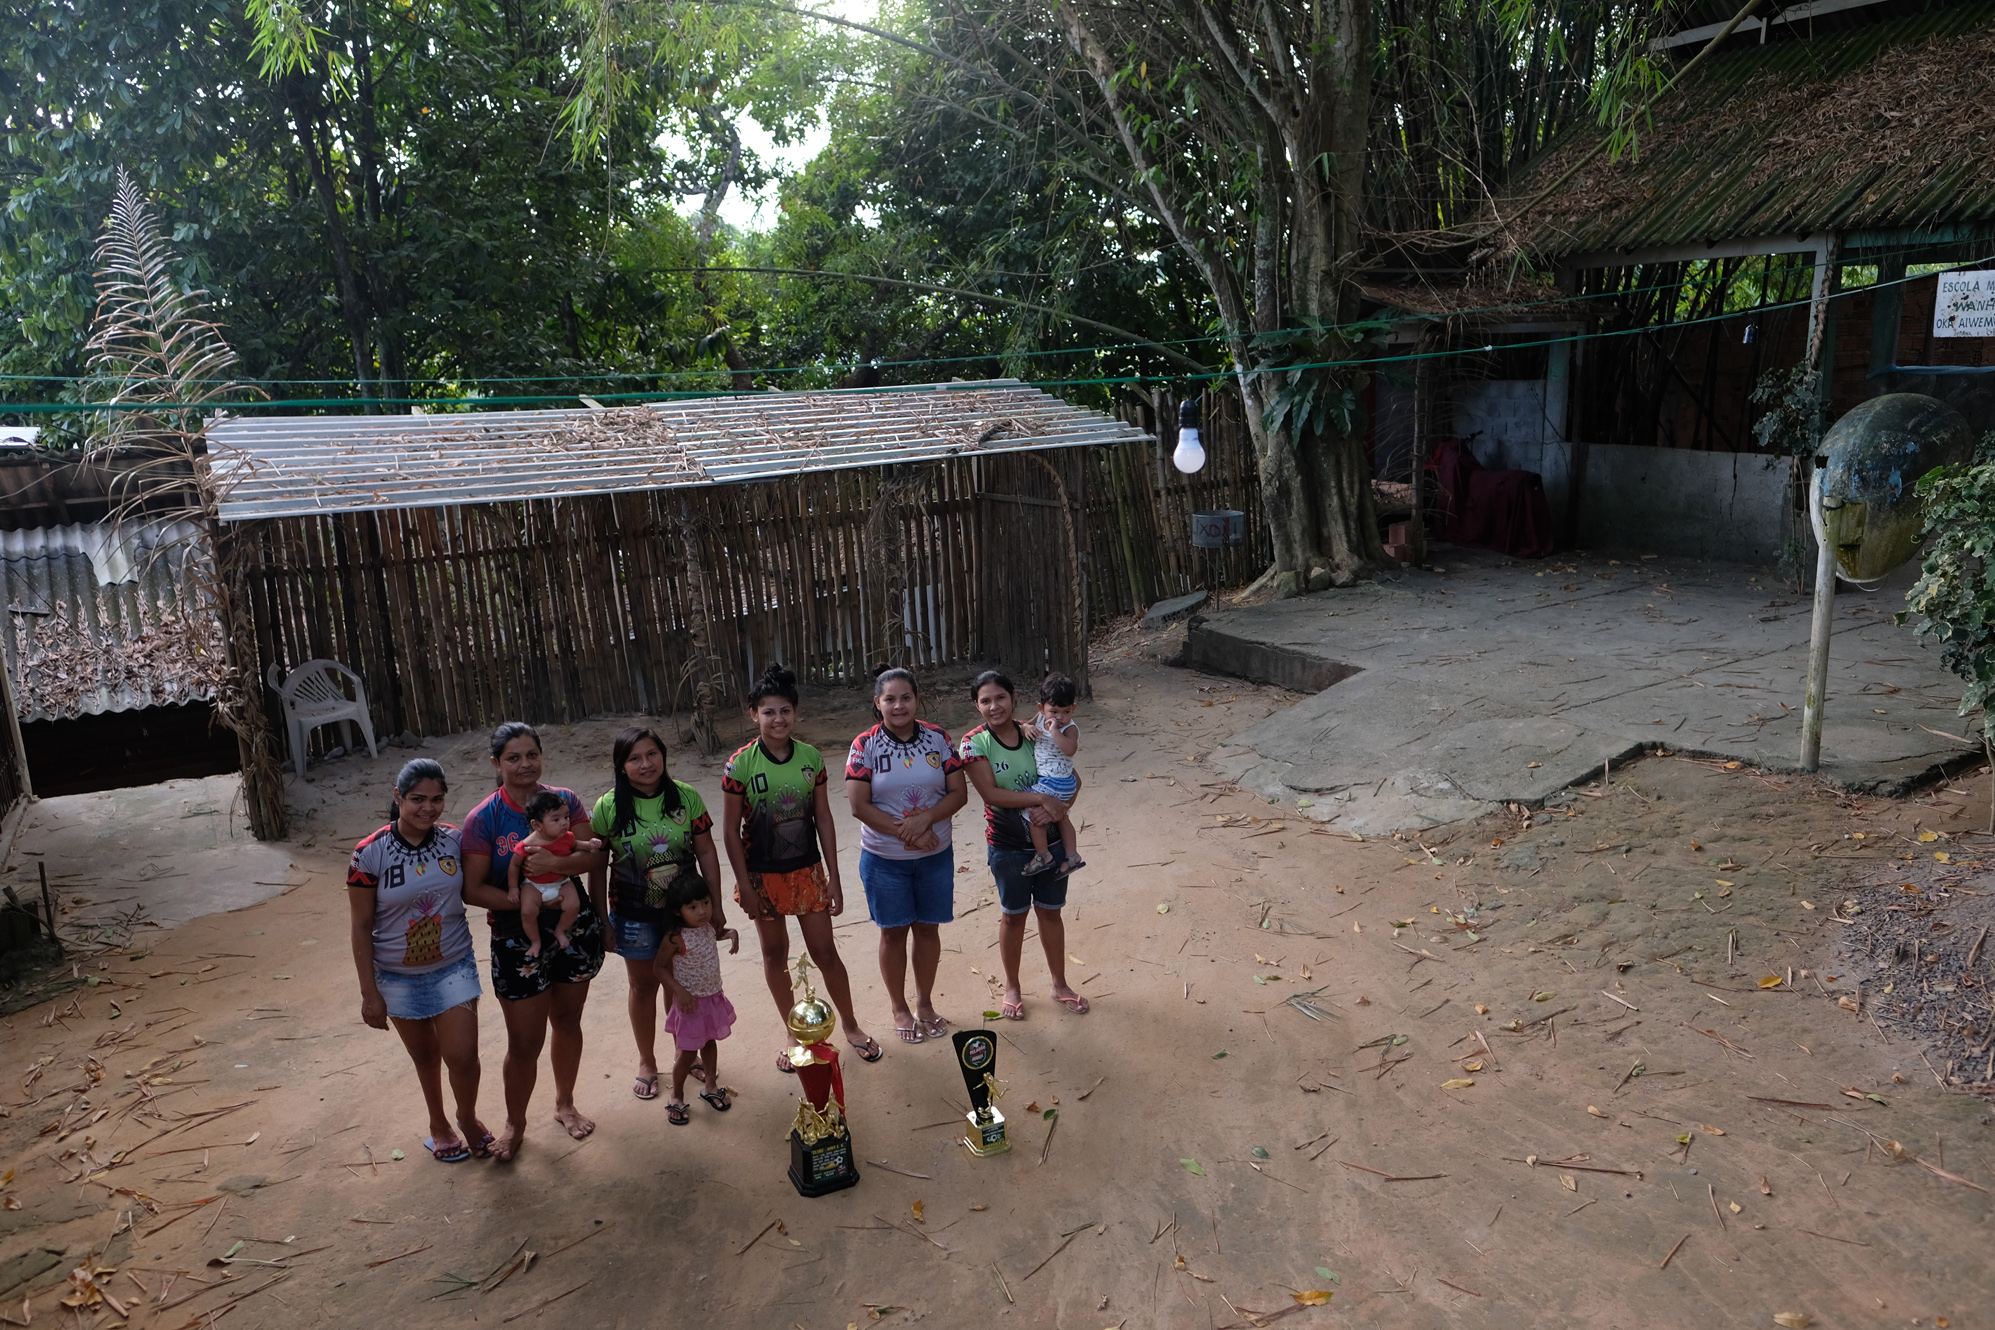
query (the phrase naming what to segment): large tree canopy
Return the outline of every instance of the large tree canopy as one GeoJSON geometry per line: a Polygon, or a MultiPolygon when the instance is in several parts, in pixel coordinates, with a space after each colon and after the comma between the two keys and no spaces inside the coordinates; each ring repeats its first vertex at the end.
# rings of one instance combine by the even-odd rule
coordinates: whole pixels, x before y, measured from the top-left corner
{"type": "Polygon", "coordinates": [[[1358,282],[1383,268],[1510,261],[1501,237],[1462,228],[1506,173],[1559,131],[1602,112],[1622,135],[1638,124],[1618,111],[1652,76],[1638,57],[1654,0],[1326,0],[1300,7],[1228,0],[894,0],[874,23],[840,19],[782,0],[168,0],[3,0],[0,77],[9,95],[0,242],[0,370],[16,403],[86,395],[75,381],[90,303],[88,249],[119,166],[130,168],[168,221],[188,285],[207,288],[249,375],[281,399],[338,399],[391,411],[410,401],[860,384],[1014,372],[1093,400],[1228,380],[1244,398],[1285,588],[1343,581],[1379,556],[1359,403],[1371,355],[1358,282]],[[741,235],[722,221],[732,198],[779,184],[775,224],[741,235]],[[793,144],[819,127],[829,141],[807,168],[781,177],[750,143],[793,144]]]}

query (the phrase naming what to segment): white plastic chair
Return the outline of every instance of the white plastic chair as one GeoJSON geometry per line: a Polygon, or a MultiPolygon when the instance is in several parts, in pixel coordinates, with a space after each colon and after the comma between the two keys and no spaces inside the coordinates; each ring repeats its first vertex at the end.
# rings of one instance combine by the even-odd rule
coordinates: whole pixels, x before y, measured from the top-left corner
{"type": "Polygon", "coordinates": [[[356,673],[336,661],[317,659],[303,663],[281,679],[276,664],[271,665],[266,676],[271,688],[278,693],[283,703],[295,769],[302,776],[306,763],[306,738],[312,729],[331,723],[340,723],[349,752],[355,748],[352,725],[357,722],[371,757],[379,756],[363,683],[356,673]],[[341,681],[350,681],[354,697],[348,697],[341,681]]]}

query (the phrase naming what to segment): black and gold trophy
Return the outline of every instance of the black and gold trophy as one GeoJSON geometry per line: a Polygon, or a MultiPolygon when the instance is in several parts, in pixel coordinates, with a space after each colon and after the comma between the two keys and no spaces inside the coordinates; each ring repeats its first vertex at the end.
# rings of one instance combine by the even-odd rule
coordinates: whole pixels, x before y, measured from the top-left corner
{"type": "Polygon", "coordinates": [[[996,1055],[995,1036],[991,1030],[971,1030],[954,1033],[953,1041],[972,1107],[968,1117],[970,1131],[963,1142],[977,1157],[988,1157],[1010,1150],[1005,1119],[994,1105],[1004,1092],[1003,1084],[995,1076],[996,1055]]]}
{"type": "Polygon", "coordinates": [[[804,1094],[789,1134],[793,1154],[788,1176],[801,1196],[816,1197],[854,1185],[861,1179],[854,1165],[849,1128],[844,1112],[842,1079],[836,1050],[825,1042],[836,1026],[831,1007],[812,990],[807,974],[809,958],[799,957],[795,970],[805,996],[790,1010],[785,1023],[798,1042],[788,1055],[804,1094]]]}

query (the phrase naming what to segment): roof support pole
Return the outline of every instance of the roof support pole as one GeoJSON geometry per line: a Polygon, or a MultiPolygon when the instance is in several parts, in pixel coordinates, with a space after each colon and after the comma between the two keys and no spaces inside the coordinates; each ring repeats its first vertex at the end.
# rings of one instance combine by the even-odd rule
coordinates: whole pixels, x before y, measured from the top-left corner
{"type": "MultiPolygon", "coordinates": [[[[1836,577],[1835,552],[1825,533],[1821,509],[1824,458],[1811,457],[1813,471],[1805,500],[1817,548],[1816,572],[1799,766],[1805,772],[1819,769],[1823,717],[1833,620],[1836,577]]],[[[1831,234],[1816,251],[1807,352],[1807,369],[1818,385],[1818,399],[1824,408],[1817,416],[1817,439],[1828,399],[1822,374],[1829,313],[1829,296],[1838,256],[1837,238],[1831,234]]]]}

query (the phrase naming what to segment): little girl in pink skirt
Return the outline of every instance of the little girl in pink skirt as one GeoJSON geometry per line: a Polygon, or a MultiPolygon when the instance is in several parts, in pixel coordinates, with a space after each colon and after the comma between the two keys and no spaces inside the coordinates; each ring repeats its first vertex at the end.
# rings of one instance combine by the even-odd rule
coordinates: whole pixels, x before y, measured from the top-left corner
{"type": "Polygon", "coordinates": [[[666,1030],[673,1035],[678,1053],[673,1070],[672,1093],[666,1109],[672,1125],[688,1125],[691,1111],[684,1097],[686,1078],[699,1061],[706,1089],[699,1094],[716,1112],[731,1108],[733,1090],[720,1084],[717,1077],[717,1042],[730,1034],[737,1014],[722,990],[718,945],[722,938],[730,942],[730,954],[739,953],[739,935],[732,927],[717,932],[711,925],[712,901],[709,885],[697,873],[682,873],[666,886],[665,906],[680,922],[679,947],[661,946],[656,961],[658,977],[669,998],[666,1030]]]}

